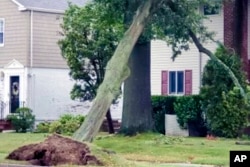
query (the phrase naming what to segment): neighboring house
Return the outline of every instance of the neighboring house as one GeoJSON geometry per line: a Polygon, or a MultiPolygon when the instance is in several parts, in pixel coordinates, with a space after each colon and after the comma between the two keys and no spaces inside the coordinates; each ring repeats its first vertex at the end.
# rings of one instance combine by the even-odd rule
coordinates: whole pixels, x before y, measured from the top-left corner
{"type": "MultiPolygon", "coordinates": [[[[198,94],[200,89],[203,69],[206,63],[209,58],[204,54],[199,52],[193,43],[190,46],[190,50],[184,52],[173,61],[171,60],[172,52],[171,47],[167,46],[166,42],[157,40],[151,42],[151,93],[154,95],[181,95],[198,94]]],[[[226,2],[218,12],[206,12],[203,6],[200,11],[200,12],[208,17],[208,20],[204,20],[204,24],[208,27],[208,29],[216,33],[215,40],[218,40],[241,55],[241,57],[244,63],[244,68],[249,77],[249,61],[250,57],[248,50],[250,47],[250,37],[248,32],[250,27],[250,0],[235,0],[226,2]]],[[[214,42],[209,42],[204,44],[206,48],[212,51],[216,50],[217,46],[214,42]]]]}
{"type": "MultiPolygon", "coordinates": [[[[60,23],[62,23],[63,14],[68,5],[68,0],[0,0],[0,100],[2,103],[0,119],[15,111],[19,107],[28,107],[33,110],[37,120],[53,120],[58,118],[61,114],[69,112],[72,113],[82,113],[86,112],[86,108],[80,103],[70,99],[70,92],[74,83],[69,76],[69,70],[66,62],[61,55],[59,47],[57,44],[58,40],[62,38],[61,33],[60,23]]],[[[73,3],[81,6],[85,4],[87,0],[69,0],[73,3]]]]}
{"type": "MultiPolygon", "coordinates": [[[[69,71],[65,60],[62,58],[60,50],[57,44],[58,40],[62,38],[60,24],[62,21],[64,11],[68,7],[67,0],[0,0],[0,103],[0,119],[5,117],[9,114],[14,112],[16,108],[24,106],[32,109],[38,121],[56,119],[61,115],[65,113],[81,113],[86,114],[91,104],[77,102],[70,99],[70,92],[74,83],[68,75],[69,71]]],[[[199,53],[194,44],[190,45],[190,50],[177,57],[175,61],[171,60],[172,52],[165,42],[159,40],[151,41],[151,91],[152,95],[179,95],[198,94],[201,83],[202,71],[208,59],[206,55],[199,53]]],[[[216,13],[208,13],[201,8],[201,12],[210,18],[203,23],[210,29],[216,32],[215,39],[225,43],[225,45],[236,49],[241,55],[244,62],[245,71],[249,71],[249,59],[248,48],[250,48],[249,38],[250,14],[248,11],[250,4],[249,0],[235,0],[226,5],[216,13]],[[235,17],[236,12],[241,18],[239,22],[235,17]],[[239,27],[241,28],[243,33],[238,33],[239,27]]],[[[113,118],[121,119],[121,110],[122,102],[117,106],[113,106],[112,111],[113,118]]],[[[217,44],[210,42],[203,45],[214,52],[217,46],[217,44]]],[[[81,6],[85,4],[87,0],[70,0],[74,3],[81,6]]]]}

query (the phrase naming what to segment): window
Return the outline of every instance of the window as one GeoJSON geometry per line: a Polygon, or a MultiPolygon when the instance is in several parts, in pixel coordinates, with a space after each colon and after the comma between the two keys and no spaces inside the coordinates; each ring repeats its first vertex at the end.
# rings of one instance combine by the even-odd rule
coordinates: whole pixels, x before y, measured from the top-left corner
{"type": "Polygon", "coordinates": [[[0,46],[3,46],[4,42],[4,19],[1,19],[0,17],[0,46]]]}
{"type": "Polygon", "coordinates": [[[161,85],[161,91],[162,95],[175,94],[187,95],[191,95],[192,93],[192,70],[190,69],[187,70],[181,71],[168,71],[166,70],[162,71],[161,76],[162,74],[161,85]]]}
{"type": "Polygon", "coordinates": [[[219,6],[219,5],[212,6],[204,5],[203,8],[204,15],[215,15],[219,14],[220,7],[219,6]]]}
{"type": "Polygon", "coordinates": [[[169,74],[169,93],[172,94],[183,94],[184,92],[184,72],[182,71],[170,71],[169,74]]]}

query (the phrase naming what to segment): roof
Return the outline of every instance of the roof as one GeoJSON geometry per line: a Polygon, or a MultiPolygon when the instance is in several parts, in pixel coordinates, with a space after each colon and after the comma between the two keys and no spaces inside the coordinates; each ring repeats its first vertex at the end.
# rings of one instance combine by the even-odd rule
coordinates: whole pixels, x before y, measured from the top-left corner
{"type": "Polygon", "coordinates": [[[20,11],[21,10],[28,10],[43,11],[54,12],[58,12],[60,13],[65,11],[68,7],[68,2],[70,2],[73,4],[80,6],[84,6],[89,0],[12,0],[14,3],[18,5],[20,11]]]}

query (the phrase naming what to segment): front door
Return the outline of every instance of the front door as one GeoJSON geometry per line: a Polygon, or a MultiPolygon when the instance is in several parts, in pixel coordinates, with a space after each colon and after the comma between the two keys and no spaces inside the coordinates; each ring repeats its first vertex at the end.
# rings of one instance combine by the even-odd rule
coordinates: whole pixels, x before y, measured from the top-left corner
{"type": "Polygon", "coordinates": [[[19,100],[19,91],[20,93],[19,88],[19,76],[10,76],[10,113],[15,113],[16,109],[19,108],[20,101],[19,100]]]}

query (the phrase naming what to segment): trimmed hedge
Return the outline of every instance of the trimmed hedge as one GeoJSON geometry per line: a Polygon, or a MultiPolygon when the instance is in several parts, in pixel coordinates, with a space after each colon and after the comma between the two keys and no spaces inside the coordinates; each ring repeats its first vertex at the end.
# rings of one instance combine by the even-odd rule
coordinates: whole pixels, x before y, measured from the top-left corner
{"type": "Polygon", "coordinates": [[[201,96],[197,95],[192,95],[188,96],[179,96],[175,102],[174,105],[174,109],[176,113],[177,117],[177,120],[181,128],[188,129],[189,131],[189,136],[206,136],[207,130],[205,120],[205,115],[203,111],[202,110],[201,103],[202,99],[201,96]]]}

